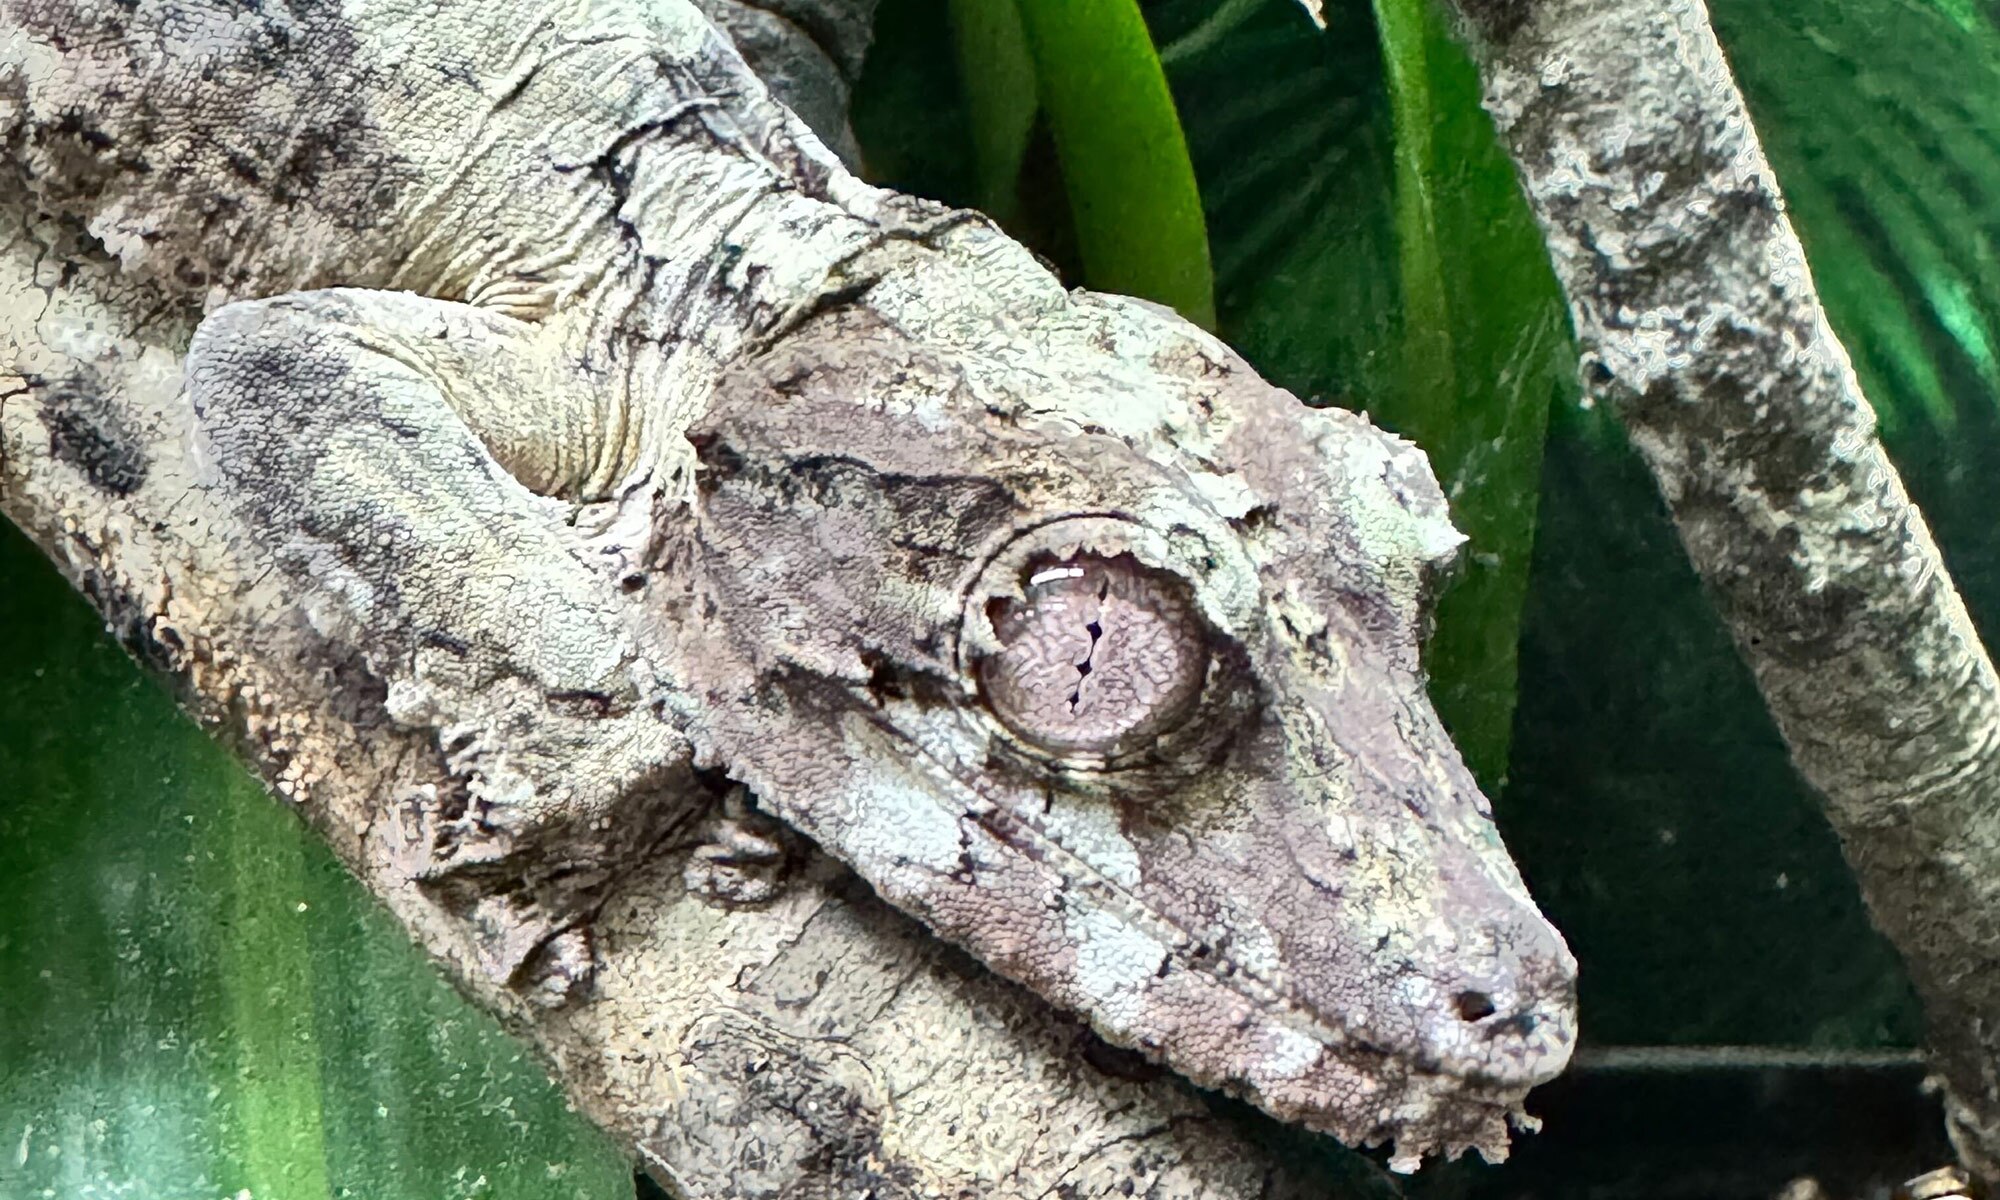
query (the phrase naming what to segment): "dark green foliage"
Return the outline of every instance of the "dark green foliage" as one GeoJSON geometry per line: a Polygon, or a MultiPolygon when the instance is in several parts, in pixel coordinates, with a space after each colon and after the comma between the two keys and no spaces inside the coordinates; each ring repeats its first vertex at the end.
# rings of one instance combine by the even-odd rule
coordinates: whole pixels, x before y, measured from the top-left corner
{"type": "MultiPolygon", "coordinates": [[[[951,0],[950,11],[978,179],[976,206],[1008,227],[1015,224],[1023,204],[1024,165],[1040,112],[1037,64],[1015,0],[951,0]]],[[[1206,263],[1205,246],[1200,261],[1206,263]]]]}
{"type": "Polygon", "coordinates": [[[2000,38],[1992,8],[1972,0],[1790,0],[1715,0],[1713,16],[1788,201],[1830,316],[1880,417],[1884,440],[1943,546],[1948,563],[1989,643],[2000,640],[2000,530],[1994,517],[2000,490],[2000,174],[2000,38]]]}
{"type": "Polygon", "coordinates": [[[1890,947],[1868,927],[1858,893],[1811,790],[1798,776],[1749,676],[1704,595],[1647,473],[1608,415],[1564,404],[1553,413],[1545,469],[1541,525],[1524,625],[1513,778],[1500,813],[1504,834],[1534,893],[1580,957],[1584,1030],[1598,1044],[1722,1044],[1850,1047],[1915,1044],[1920,1034],[1916,1005],[1890,947]]]}
{"type": "Polygon", "coordinates": [[[874,40],[850,110],[868,177],[877,184],[932,197],[953,205],[976,206],[982,195],[964,92],[957,65],[948,6],[933,0],[881,0],[874,40]]]}
{"type": "Polygon", "coordinates": [[[312,835],[176,709],[166,695],[105,637],[95,615],[16,530],[0,522],[0,623],[9,647],[0,664],[0,981],[0,1196],[274,1197],[497,1198],[604,1200],[631,1194],[629,1166],[609,1142],[566,1107],[531,1054],[456,994],[312,835]]]}
{"type": "Polygon", "coordinates": [[[1543,423],[1550,401],[1572,392],[1575,357],[1559,292],[1505,156],[1478,104],[1477,74],[1421,0],[1328,4],[1326,33],[1315,30],[1294,0],[1165,0],[1150,9],[1202,179],[1217,264],[1220,331],[1273,380],[1306,398],[1356,407],[1427,448],[1470,543],[1457,577],[1442,595],[1428,658],[1437,706],[1476,773],[1492,789],[1505,777],[1515,692],[1515,648],[1534,532],[1543,423]]]}

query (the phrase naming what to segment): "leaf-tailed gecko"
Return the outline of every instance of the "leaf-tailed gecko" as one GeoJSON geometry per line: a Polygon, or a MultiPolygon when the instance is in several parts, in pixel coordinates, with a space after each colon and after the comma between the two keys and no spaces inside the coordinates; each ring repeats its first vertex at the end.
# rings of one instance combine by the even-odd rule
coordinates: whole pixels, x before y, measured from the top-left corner
{"type": "Polygon", "coordinates": [[[1423,455],[1355,415],[1301,406],[1210,336],[1154,305],[1066,289],[984,219],[864,186],[750,77],[728,42],[683,0],[410,3],[406,0],[0,0],[0,125],[41,206],[81,221],[126,270],[207,302],[185,376],[213,486],[230,494],[302,621],[377,680],[384,719],[432,730],[462,789],[385,812],[417,879],[456,896],[485,932],[489,969],[551,1005],[590,981],[590,908],[601,881],[679,832],[714,796],[661,793],[690,764],[842,858],[884,896],[999,971],[1193,1079],[1358,1144],[1394,1139],[1401,1166],[1432,1150],[1501,1152],[1525,1091],[1562,1070],[1574,1039],[1574,961],[1526,893],[1479,793],[1426,700],[1418,654],[1431,581],[1461,544],[1423,455]]]}

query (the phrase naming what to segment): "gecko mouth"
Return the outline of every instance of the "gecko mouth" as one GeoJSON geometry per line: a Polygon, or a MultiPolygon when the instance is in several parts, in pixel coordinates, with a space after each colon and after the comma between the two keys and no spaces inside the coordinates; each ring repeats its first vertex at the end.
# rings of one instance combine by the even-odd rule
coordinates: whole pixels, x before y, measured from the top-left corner
{"type": "MultiPolygon", "coordinates": [[[[1313,1054],[1369,1061],[1394,1061],[1415,1075],[1449,1079],[1459,1101],[1486,1096],[1492,1104],[1511,1104],[1526,1089],[1555,1076],[1567,1062],[1571,1022],[1561,1012],[1501,1003],[1508,989],[1480,987],[1440,989],[1427,982],[1411,991],[1439,993],[1419,1006],[1430,1020],[1448,1023],[1467,1051],[1452,1055],[1421,1034],[1413,1020],[1409,1037],[1384,1036],[1309,1001],[1267,968],[1232,952],[1226,931],[1198,929],[1163,912],[1057,838],[1023,810],[992,795],[980,781],[967,780],[891,724],[886,713],[870,711],[865,724],[882,750],[917,768],[933,782],[932,801],[1061,881],[1051,900],[1058,910],[1087,910],[1159,948],[1155,977],[1200,977],[1203,995],[1234,997],[1243,1016],[1235,1030],[1246,1041],[1276,1037],[1313,1054]]],[[[1247,1057],[1243,1049],[1184,1045],[1171,1033],[1161,1037],[1142,1022],[1125,1028],[1100,1009],[1089,989],[1078,989],[1066,1005],[1083,1011],[1108,1040],[1153,1054],[1200,1083],[1269,1090],[1231,1065],[1247,1057]]],[[[1039,973],[1010,961],[1009,946],[977,925],[950,931],[1001,973],[1040,981],[1039,973]]],[[[1286,1106],[1317,1125],[1344,1100],[1338,1095],[1295,1100],[1286,1106]]]]}

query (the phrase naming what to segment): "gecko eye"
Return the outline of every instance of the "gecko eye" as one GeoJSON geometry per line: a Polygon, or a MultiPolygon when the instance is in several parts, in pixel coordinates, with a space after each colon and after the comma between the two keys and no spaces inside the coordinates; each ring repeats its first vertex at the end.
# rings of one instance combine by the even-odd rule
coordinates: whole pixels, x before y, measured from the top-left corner
{"type": "Polygon", "coordinates": [[[1171,574],[1143,566],[1127,555],[1108,558],[1088,554],[1031,564],[1021,598],[994,598],[987,611],[1001,649],[978,662],[979,685],[994,714],[1019,737],[1051,753],[1120,754],[1141,748],[1185,719],[1201,695],[1209,658],[1205,626],[1183,584],[1171,574]]]}

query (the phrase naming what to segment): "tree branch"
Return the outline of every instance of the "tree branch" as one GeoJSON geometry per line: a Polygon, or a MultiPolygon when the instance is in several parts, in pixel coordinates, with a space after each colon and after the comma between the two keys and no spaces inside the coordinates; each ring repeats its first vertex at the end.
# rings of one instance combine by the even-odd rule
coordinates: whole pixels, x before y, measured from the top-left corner
{"type": "Polygon", "coordinates": [[[872,33],[876,0],[697,0],[704,13],[731,37],[751,68],[769,86],[774,97],[798,114],[850,167],[858,168],[860,153],[848,124],[849,98],[861,72],[872,33]]]}
{"type": "Polygon", "coordinates": [[[1741,98],[1699,0],[1455,0],[1487,86],[1486,102],[1516,163],[1568,295],[1590,393],[1615,405],[1668,503],[1689,555],[1715,598],[1802,771],[1821,793],[1877,924],[1900,950],[1926,1006],[1932,1068],[1945,1087],[1951,1136],[1968,1166],[1991,1181],[2000,1175],[2000,685],[1924,523],[1875,436],[1875,419],[1823,311],[1741,98]]]}

